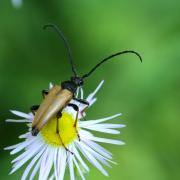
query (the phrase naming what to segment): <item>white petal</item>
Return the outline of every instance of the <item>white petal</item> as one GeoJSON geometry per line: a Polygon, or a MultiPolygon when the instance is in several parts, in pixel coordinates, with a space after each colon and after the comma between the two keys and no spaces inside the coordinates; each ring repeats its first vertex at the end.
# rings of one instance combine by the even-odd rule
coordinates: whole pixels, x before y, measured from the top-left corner
{"type": "Polygon", "coordinates": [[[54,173],[48,180],[53,180],[55,177],[54,173]]]}
{"type": "Polygon", "coordinates": [[[49,146],[50,150],[48,154],[47,160],[45,166],[45,173],[44,171],[43,175],[42,179],[44,180],[49,178],[48,177],[53,165],[53,159],[54,161],[53,157],[54,158],[55,149],[54,148],[50,148],[49,146]]]}
{"type": "Polygon", "coordinates": [[[61,151],[61,156],[59,156],[60,158],[60,169],[59,176],[59,180],[63,180],[64,178],[65,171],[66,167],[66,160],[67,156],[66,158],[66,153],[64,149],[61,151]]]}
{"type": "Polygon", "coordinates": [[[53,180],[55,178],[55,174],[54,174],[47,180],[53,180]]]}
{"type": "Polygon", "coordinates": [[[41,163],[43,157],[41,157],[34,168],[29,179],[32,180],[33,180],[35,175],[36,175],[37,172],[40,167],[41,163]]]}
{"type": "Polygon", "coordinates": [[[98,87],[94,90],[94,92],[89,95],[86,100],[90,102],[91,100],[92,102],[92,99],[99,90],[103,84],[104,82],[104,80],[103,80],[99,83],[98,87]]]}
{"type": "Polygon", "coordinates": [[[19,136],[20,139],[25,138],[27,138],[32,135],[30,134],[32,133],[28,132],[19,136]]]}
{"type": "Polygon", "coordinates": [[[25,143],[23,142],[21,143],[20,143],[10,146],[4,148],[4,150],[9,150],[17,148],[17,147],[23,143],[25,143]]]}
{"type": "Polygon", "coordinates": [[[98,144],[90,140],[85,139],[81,139],[83,140],[93,149],[100,154],[101,154],[105,157],[111,159],[112,159],[112,154],[108,151],[98,144]]]}
{"type": "Polygon", "coordinates": [[[12,113],[20,117],[22,117],[26,119],[31,119],[31,116],[28,114],[18,111],[14,110],[10,110],[11,112],[12,113]]]}
{"type": "Polygon", "coordinates": [[[118,128],[122,128],[126,126],[121,124],[116,124],[104,123],[100,123],[102,124],[97,124],[88,126],[88,127],[92,127],[93,129],[93,127],[98,128],[104,128],[102,129],[106,128],[109,129],[118,128]]]}
{"type": "Polygon", "coordinates": [[[124,145],[125,143],[119,140],[110,139],[104,138],[94,137],[89,138],[94,141],[105,143],[119,145],[124,145]]]}
{"type": "Polygon", "coordinates": [[[36,138],[34,138],[30,140],[27,140],[24,142],[20,144],[19,143],[19,147],[18,145],[14,150],[9,153],[11,154],[16,154],[17,153],[26,147],[30,144],[34,142],[35,140],[36,142],[36,138]]]}
{"type": "Polygon", "coordinates": [[[75,97],[76,96],[77,99],[79,95],[80,88],[78,86],[76,93],[75,97]]]}
{"type": "Polygon", "coordinates": [[[77,145],[80,150],[83,154],[88,160],[90,162],[103,174],[106,176],[108,176],[107,172],[106,172],[99,162],[96,160],[92,154],[84,149],[80,144],[81,143],[77,143],[77,145]]]}
{"type": "Polygon", "coordinates": [[[93,135],[91,132],[81,129],[80,129],[79,133],[80,137],[88,138],[88,139],[94,136],[93,135]]]}
{"type": "Polygon", "coordinates": [[[82,179],[83,180],[85,180],[85,178],[76,160],[74,157],[72,157],[75,165],[76,165],[77,168],[80,175],[82,179]]]}
{"type": "Polygon", "coordinates": [[[112,134],[118,134],[121,133],[117,130],[107,129],[101,128],[101,129],[97,127],[84,127],[87,129],[100,132],[112,134]]]}
{"type": "Polygon", "coordinates": [[[54,175],[57,180],[58,178],[57,174],[58,170],[58,166],[57,164],[58,158],[57,160],[58,156],[58,148],[55,149],[54,158],[54,175]]]}
{"type": "Polygon", "coordinates": [[[32,121],[30,120],[25,119],[17,120],[11,119],[7,119],[4,121],[9,122],[20,123],[24,123],[24,122],[28,123],[32,121]]]}
{"type": "Polygon", "coordinates": [[[82,88],[81,89],[80,87],[81,97],[79,98],[84,99],[84,92],[82,88]]]}
{"type": "Polygon", "coordinates": [[[61,166],[61,156],[63,149],[61,148],[58,149],[57,158],[57,176],[58,178],[56,179],[59,179],[60,170],[61,166]]]}
{"type": "Polygon", "coordinates": [[[84,142],[82,142],[79,144],[83,147],[81,148],[87,149],[85,150],[92,154],[95,158],[105,165],[109,167],[111,167],[108,162],[107,162],[103,156],[96,152],[91,148],[84,142]]]}
{"type": "Polygon", "coordinates": [[[31,111],[29,114],[30,118],[29,118],[31,121],[32,122],[34,118],[34,115],[31,111]]]}
{"type": "Polygon", "coordinates": [[[79,122],[79,127],[83,127],[82,128],[86,126],[86,127],[92,125],[104,122],[115,118],[119,116],[121,116],[121,114],[115,114],[115,115],[104,118],[99,119],[97,120],[93,120],[83,121],[79,122]]]}
{"type": "Polygon", "coordinates": [[[89,144],[83,141],[81,143],[82,148],[83,146],[84,148],[85,149],[91,153],[94,157],[100,161],[100,162],[109,167],[111,167],[107,161],[112,162],[110,163],[117,164],[115,162],[110,160],[110,159],[105,157],[101,154],[100,154],[94,150],[92,150],[94,149],[90,147],[89,144]]]}
{"type": "Polygon", "coordinates": [[[41,164],[40,165],[39,178],[40,180],[43,179],[43,176],[46,170],[46,162],[50,152],[50,148],[48,147],[47,147],[42,157],[41,164]]]}
{"type": "Polygon", "coordinates": [[[70,180],[75,180],[74,171],[74,166],[72,158],[72,155],[70,155],[68,159],[69,168],[70,176],[70,180]]]}
{"type": "Polygon", "coordinates": [[[37,141],[35,141],[31,144],[30,148],[27,149],[26,147],[26,149],[23,153],[16,157],[12,162],[13,163],[22,159],[28,155],[30,153],[31,153],[32,150],[34,150],[34,147],[36,149],[41,147],[43,144],[37,141]]]}
{"type": "Polygon", "coordinates": [[[44,151],[46,147],[44,147],[32,160],[29,164],[25,170],[21,179],[21,180],[25,180],[27,177],[30,171],[36,162],[42,154],[44,151]]]}
{"type": "Polygon", "coordinates": [[[89,171],[89,168],[88,167],[83,160],[80,155],[78,151],[74,146],[73,148],[73,152],[75,156],[84,168],[86,171],[89,171]]]}
{"type": "Polygon", "coordinates": [[[92,106],[97,100],[97,98],[93,98],[89,103],[91,104],[88,106],[92,106]]]}
{"type": "Polygon", "coordinates": [[[27,156],[22,159],[16,163],[15,162],[14,169],[9,173],[11,174],[15,172],[17,170],[23,165],[30,159],[38,152],[40,148],[36,148],[38,149],[32,149],[31,153],[27,154],[27,156]]]}

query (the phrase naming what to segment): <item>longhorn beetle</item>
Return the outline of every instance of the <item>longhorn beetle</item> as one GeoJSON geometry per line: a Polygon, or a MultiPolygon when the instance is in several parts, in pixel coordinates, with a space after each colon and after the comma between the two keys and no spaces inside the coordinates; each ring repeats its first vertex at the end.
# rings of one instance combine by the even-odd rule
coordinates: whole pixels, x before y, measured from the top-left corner
{"type": "MultiPolygon", "coordinates": [[[[43,127],[51,118],[56,117],[57,119],[57,128],[56,132],[60,137],[60,135],[58,124],[59,119],[62,115],[62,110],[67,106],[71,106],[77,113],[76,118],[74,123],[74,127],[76,128],[78,117],[79,109],[77,105],[69,102],[72,100],[72,99],[88,106],[90,104],[85,100],[76,98],[75,95],[78,87],[79,87],[83,86],[84,80],[84,79],[88,77],[102,64],[112,58],[123,54],[131,53],[137,55],[140,60],[142,63],[142,59],[141,56],[137,52],[130,50],[121,51],[111,55],[102,60],[87,73],[80,77],[77,73],[75,66],[73,62],[71,50],[67,40],[66,39],[62,32],[56,25],[52,24],[48,24],[43,27],[43,29],[50,28],[51,28],[56,31],[56,32],[63,41],[68,53],[69,61],[74,75],[69,79],[71,80],[64,81],[59,85],[55,85],[49,90],[43,90],[42,92],[44,99],[40,105],[36,105],[31,107],[31,110],[34,114],[34,118],[32,124],[32,128],[31,132],[33,136],[36,136],[43,127]]],[[[69,151],[66,147],[62,142],[62,146],[63,145],[65,149],[69,151]]],[[[80,141],[80,139],[78,133],[77,134],[77,135],[80,141]]],[[[61,140],[62,141],[61,136],[60,138],[61,140]]]]}

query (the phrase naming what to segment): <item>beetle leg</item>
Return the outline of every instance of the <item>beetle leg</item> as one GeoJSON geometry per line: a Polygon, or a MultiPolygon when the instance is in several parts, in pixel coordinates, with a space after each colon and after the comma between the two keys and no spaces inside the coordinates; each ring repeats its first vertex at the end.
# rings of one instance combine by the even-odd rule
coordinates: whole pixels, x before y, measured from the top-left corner
{"type": "Polygon", "coordinates": [[[86,105],[89,105],[89,102],[83,99],[80,99],[73,97],[73,101],[74,100],[86,105]]]}
{"type": "Polygon", "coordinates": [[[59,129],[59,119],[62,115],[63,114],[59,111],[56,116],[57,120],[56,133],[57,133],[62,144],[66,151],[72,154],[73,155],[75,154],[69,150],[65,145],[62,140],[59,129]]]}
{"type": "Polygon", "coordinates": [[[39,107],[39,105],[33,105],[30,109],[33,114],[35,115],[35,114],[39,107]]]}
{"type": "Polygon", "coordinates": [[[70,103],[67,105],[71,107],[76,111],[79,111],[79,108],[76,104],[70,103]]]}
{"type": "MultiPolygon", "coordinates": [[[[37,110],[38,110],[40,105],[33,105],[30,109],[33,114],[34,116],[37,110]]],[[[31,132],[32,136],[37,136],[39,132],[39,130],[37,128],[33,127],[32,128],[31,132]]]]}
{"type": "Polygon", "coordinates": [[[44,99],[47,95],[48,95],[49,91],[50,90],[44,89],[46,90],[42,90],[42,95],[44,99]]]}
{"type": "Polygon", "coordinates": [[[80,142],[80,137],[78,132],[77,129],[77,124],[79,111],[79,108],[76,104],[70,103],[67,105],[71,107],[77,112],[76,117],[74,124],[75,129],[76,127],[76,132],[79,140],[80,142]]]}
{"type": "Polygon", "coordinates": [[[80,99],[73,97],[73,99],[85,105],[88,105],[81,111],[80,112],[80,113],[82,117],[83,120],[85,120],[85,117],[84,119],[83,114],[88,107],[89,106],[89,102],[87,100],[81,99],[80,99]]]}
{"type": "Polygon", "coordinates": [[[81,110],[80,113],[82,117],[83,120],[86,120],[83,115],[83,114],[89,106],[88,104],[85,108],[84,106],[84,109],[81,110]]]}

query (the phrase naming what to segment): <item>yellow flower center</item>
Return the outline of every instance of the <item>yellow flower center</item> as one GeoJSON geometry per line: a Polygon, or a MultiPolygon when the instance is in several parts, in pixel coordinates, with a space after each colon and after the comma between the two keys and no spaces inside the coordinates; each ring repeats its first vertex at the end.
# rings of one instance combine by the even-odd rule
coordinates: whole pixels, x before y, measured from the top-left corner
{"type": "Polygon", "coordinates": [[[57,147],[65,145],[65,146],[72,142],[73,140],[77,138],[77,127],[74,127],[74,123],[75,121],[72,115],[67,113],[68,112],[62,112],[62,117],[57,120],[57,118],[53,118],[45,124],[41,131],[41,134],[46,143],[47,143],[53,146],[57,146],[57,147]],[[57,123],[59,128],[59,133],[57,133],[57,123]]]}

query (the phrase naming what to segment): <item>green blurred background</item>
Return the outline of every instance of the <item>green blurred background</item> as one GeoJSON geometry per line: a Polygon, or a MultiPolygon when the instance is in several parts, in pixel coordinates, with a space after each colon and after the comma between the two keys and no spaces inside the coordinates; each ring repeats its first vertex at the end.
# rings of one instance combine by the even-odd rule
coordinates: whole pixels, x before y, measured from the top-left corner
{"type": "MultiPolygon", "coordinates": [[[[126,124],[127,126],[118,137],[114,136],[126,142],[125,146],[118,147],[103,145],[113,152],[115,161],[119,163],[111,169],[106,168],[110,175],[109,179],[116,180],[176,180],[180,179],[180,72],[180,0],[153,0],[149,1],[143,0],[93,0],[89,1],[79,0],[24,0],[22,7],[18,9],[14,8],[10,1],[1,0],[0,5],[0,110],[0,157],[0,179],[7,180],[21,179],[23,168],[13,175],[8,176],[11,166],[10,161],[16,156],[9,156],[9,152],[2,149],[7,146],[19,142],[18,136],[27,131],[26,124],[8,124],[3,121],[8,118],[15,118],[8,110],[13,109],[28,112],[31,105],[41,103],[41,90],[46,88],[49,82],[58,83],[69,78],[72,73],[69,66],[65,49],[62,42],[53,31],[43,31],[42,26],[49,22],[55,23],[61,27],[66,35],[71,45],[75,62],[80,73],[84,74],[101,59],[117,51],[131,49],[138,51],[143,57],[142,65],[134,55],[125,55],[117,58],[103,66],[86,81],[84,88],[86,95],[92,91],[103,78],[106,82],[98,95],[98,101],[88,112],[88,118],[98,118],[111,115],[120,111],[124,115],[118,120],[114,121],[126,124]]],[[[93,166],[87,179],[106,179],[93,166]]]]}

